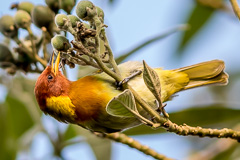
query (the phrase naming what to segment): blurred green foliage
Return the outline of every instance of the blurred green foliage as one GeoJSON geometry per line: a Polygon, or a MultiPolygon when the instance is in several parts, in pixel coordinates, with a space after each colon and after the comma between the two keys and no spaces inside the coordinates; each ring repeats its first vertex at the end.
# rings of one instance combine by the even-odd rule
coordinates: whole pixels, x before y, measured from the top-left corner
{"type": "MultiPolygon", "coordinates": [[[[61,152],[64,148],[77,143],[88,143],[92,149],[97,160],[110,160],[112,145],[110,140],[105,139],[101,139],[92,134],[88,134],[90,132],[75,125],[68,125],[68,127],[62,131],[54,130],[56,135],[52,136],[46,129],[42,122],[42,113],[40,112],[34,96],[33,91],[35,80],[30,80],[28,77],[18,74],[11,80],[13,85],[11,86],[6,83],[4,83],[10,79],[5,80],[4,76],[0,77],[0,82],[7,87],[8,93],[4,102],[0,106],[0,124],[1,128],[0,135],[1,140],[0,147],[0,159],[4,160],[7,159],[16,159],[18,153],[30,150],[32,142],[36,134],[42,132],[47,136],[54,147],[54,156],[64,158],[61,152]],[[84,137],[83,141],[76,139],[80,137],[84,137]]],[[[170,120],[178,124],[182,124],[185,123],[189,125],[196,126],[220,128],[224,126],[235,128],[237,126],[240,120],[240,110],[239,103],[232,107],[227,104],[209,104],[204,106],[192,106],[186,109],[170,113],[170,120]]],[[[190,43],[193,37],[204,27],[206,27],[207,22],[210,21],[212,16],[218,9],[196,3],[192,11],[189,15],[187,22],[191,27],[191,29],[185,32],[179,42],[179,51],[177,56],[179,57],[183,56],[184,50],[190,43]]],[[[143,42],[136,46],[131,50],[116,58],[118,63],[121,62],[130,56],[137,53],[138,50],[151,44],[157,40],[164,38],[170,34],[165,33],[143,42]]],[[[155,130],[143,125],[138,127],[130,129],[124,132],[128,135],[134,136],[138,135],[157,134],[167,133],[166,131],[160,128],[155,130]]],[[[220,153],[215,155],[213,159],[229,159],[234,153],[234,157],[240,156],[236,151],[238,148],[235,143],[220,153]]],[[[85,74],[89,74],[93,70],[87,67],[81,67],[81,75],[78,76],[81,77],[85,74]]],[[[233,83],[239,81],[240,69],[237,73],[233,74],[233,83]]],[[[212,89],[208,91],[215,95],[219,95],[219,90],[212,89]]],[[[228,93],[228,87],[224,87],[223,91],[226,96],[228,93]]],[[[108,1],[115,4],[117,0],[110,0],[108,1]]],[[[216,148],[217,151],[219,144],[216,148]]],[[[221,142],[220,145],[224,145],[221,142]]]]}
{"type": "Polygon", "coordinates": [[[180,51],[183,51],[187,44],[188,43],[189,43],[194,36],[195,35],[201,30],[201,28],[205,26],[205,25],[210,19],[214,12],[214,10],[215,9],[211,8],[197,4],[193,9],[191,14],[188,16],[190,16],[187,23],[191,26],[190,27],[192,28],[185,32],[179,45],[179,48],[180,52],[176,52],[180,54],[185,53],[180,51]]]}

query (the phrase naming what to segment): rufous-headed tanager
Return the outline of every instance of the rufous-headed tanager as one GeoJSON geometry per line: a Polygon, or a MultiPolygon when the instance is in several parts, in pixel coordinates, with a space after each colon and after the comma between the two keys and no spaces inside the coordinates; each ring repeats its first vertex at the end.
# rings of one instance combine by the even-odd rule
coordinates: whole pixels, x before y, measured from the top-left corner
{"type": "MultiPolygon", "coordinates": [[[[46,114],[50,115],[59,121],[69,123],[76,124],[92,131],[107,133],[115,132],[139,125],[142,123],[137,119],[116,117],[111,115],[106,112],[106,106],[110,100],[122,92],[122,90],[117,89],[114,79],[109,76],[105,73],[98,73],[81,78],[76,81],[69,81],[59,70],[60,54],[58,54],[54,66],[53,61],[49,64],[39,77],[36,83],[34,92],[41,110],[46,114]]],[[[213,60],[173,70],[164,70],[160,68],[154,69],[159,76],[161,84],[161,96],[163,102],[164,102],[170,99],[172,95],[180,91],[201,86],[213,84],[225,85],[228,81],[228,76],[224,71],[225,66],[223,61],[219,60],[213,60]]],[[[156,106],[155,102],[155,98],[146,86],[143,79],[142,74],[131,79],[128,83],[149,105],[156,106]]],[[[131,61],[118,65],[120,71],[123,77],[127,77],[136,71],[143,70],[143,63],[131,61]]],[[[143,109],[139,107],[140,113],[144,113],[143,109]]]]}

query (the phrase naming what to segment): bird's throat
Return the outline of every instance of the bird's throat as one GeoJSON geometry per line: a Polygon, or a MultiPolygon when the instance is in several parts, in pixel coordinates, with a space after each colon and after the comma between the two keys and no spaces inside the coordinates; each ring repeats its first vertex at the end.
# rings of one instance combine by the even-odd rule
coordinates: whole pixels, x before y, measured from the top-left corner
{"type": "Polygon", "coordinates": [[[52,116],[58,120],[64,122],[74,123],[76,118],[75,110],[75,106],[72,103],[69,97],[67,96],[62,96],[54,97],[56,96],[52,96],[48,98],[46,98],[46,109],[45,107],[44,112],[52,116]]]}

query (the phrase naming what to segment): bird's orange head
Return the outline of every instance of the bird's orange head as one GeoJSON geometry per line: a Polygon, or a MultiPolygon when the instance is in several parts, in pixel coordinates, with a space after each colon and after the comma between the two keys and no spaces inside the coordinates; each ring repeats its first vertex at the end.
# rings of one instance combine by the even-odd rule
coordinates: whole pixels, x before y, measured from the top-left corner
{"type": "Polygon", "coordinates": [[[53,54],[50,60],[49,64],[46,68],[41,74],[37,80],[35,85],[35,89],[34,90],[36,98],[41,109],[42,110],[44,111],[46,107],[46,98],[49,98],[53,96],[56,97],[63,95],[65,96],[68,95],[69,91],[69,87],[71,82],[59,71],[60,54],[59,53],[57,57],[54,65],[53,61],[54,63],[54,54],[53,54]]]}

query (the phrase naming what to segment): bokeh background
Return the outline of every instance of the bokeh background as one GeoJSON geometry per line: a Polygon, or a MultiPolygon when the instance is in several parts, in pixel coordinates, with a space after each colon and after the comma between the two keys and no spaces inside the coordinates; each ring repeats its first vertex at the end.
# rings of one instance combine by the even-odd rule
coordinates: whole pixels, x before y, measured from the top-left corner
{"type": "MultiPolygon", "coordinates": [[[[182,92],[169,103],[166,109],[170,114],[170,119],[179,124],[185,123],[195,126],[218,128],[230,128],[239,129],[240,111],[240,56],[239,52],[240,46],[240,22],[234,14],[228,1],[218,0],[182,0],[178,1],[172,0],[165,1],[111,0],[93,0],[94,4],[101,7],[105,13],[105,22],[108,26],[107,34],[115,56],[118,57],[130,51],[142,43],[158,35],[163,34],[181,24],[189,24],[192,28],[187,31],[180,31],[150,44],[138,51],[127,57],[124,61],[134,60],[139,61],[145,60],[151,67],[163,67],[168,70],[204,61],[215,59],[223,59],[226,64],[226,70],[230,76],[228,86],[215,87],[211,86],[182,92]]],[[[42,114],[39,110],[34,97],[33,90],[38,74],[24,74],[20,72],[13,76],[8,75],[4,70],[0,69],[0,159],[37,160],[43,159],[92,160],[96,159],[103,160],[112,159],[116,160],[131,159],[152,159],[152,158],[122,144],[99,139],[79,127],[61,123],[50,117],[42,114]]],[[[189,136],[185,137],[159,129],[154,131],[150,128],[142,126],[125,132],[142,143],[169,157],[179,159],[240,159],[239,146],[235,142],[229,139],[220,140],[216,139],[193,137],[189,136]]],[[[22,0],[1,1],[0,10],[0,16],[7,14],[14,15],[16,11],[9,9],[11,4],[22,0]]],[[[88,70],[76,67],[75,69],[67,69],[69,79],[75,80],[88,70]]],[[[30,1],[35,4],[45,4],[44,0],[30,1]]],[[[40,35],[40,30],[32,26],[35,34],[40,35]]],[[[26,36],[27,32],[21,31],[20,37],[26,36]]],[[[0,35],[0,42],[5,41],[4,36],[0,35]]],[[[15,43],[11,42],[10,47],[14,47],[15,43]]],[[[71,13],[75,15],[75,8],[71,13]]]]}

